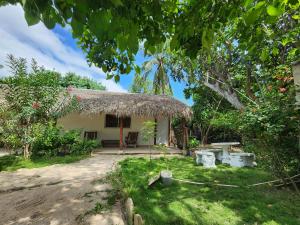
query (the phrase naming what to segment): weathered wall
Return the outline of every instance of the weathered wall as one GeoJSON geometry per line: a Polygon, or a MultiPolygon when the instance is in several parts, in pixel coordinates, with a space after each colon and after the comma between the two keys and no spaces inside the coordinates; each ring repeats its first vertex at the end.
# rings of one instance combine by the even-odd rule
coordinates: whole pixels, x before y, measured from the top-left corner
{"type": "MultiPolygon", "coordinates": [[[[72,113],[58,120],[58,125],[62,126],[65,130],[78,129],[82,129],[82,135],[86,131],[97,131],[99,140],[119,140],[119,128],[105,128],[105,114],[83,115],[76,113],[72,113]]],[[[123,134],[124,140],[129,131],[135,131],[139,132],[138,145],[148,145],[142,139],[141,133],[140,131],[142,127],[144,121],[151,120],[155,120],[152,118],[147,118],[131,117],[131,128],[123,128],[123,134]]],[[[168,119],[159,119],[157,122],[157,143],[161,143],[168,144],[168,119]]],[[[151,146],[154,143],[152,139],[151,146]]]]}

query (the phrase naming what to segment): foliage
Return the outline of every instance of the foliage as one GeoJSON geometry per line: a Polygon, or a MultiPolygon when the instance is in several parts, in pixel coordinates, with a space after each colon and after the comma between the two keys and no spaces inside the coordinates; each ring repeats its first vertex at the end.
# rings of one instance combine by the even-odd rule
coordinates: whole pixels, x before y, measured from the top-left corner
{"type": "Polygon", "coordinates": [[[133,85],[138,92],[147,91],[150,89],[150,86],[145,86],[148,84],[150,75],[154,74],[153,77],[153,82],[151,88],[152,88],[151,92],[156,95],[162,94],[173,95],[172,88],[170,84],[169,77],[170,69],[169,69],[172,65],[168,63],[169,51],[170,53],[169,41],[166,41],[165,43],[156,47],[154,52],[148,51],[151,58],[143,63],[141,70],[143,75],[140,75],[139,70],[141,69],[137,68],[136,71],[139,73],[136,73],[133,85]]]}
{"type": "MultiPolygon", "coordinates": [[[[0,5],[20,3],[25,11],[25,18],[29,26],[41,21],[50,29],[54,28],[56,24],[69,25],[72,29],[74,38],[78,38],[80,46],[87,54],[88,61],[102,68],[104,72],[115,72],[108,77],[115,76],[115,80],[119,81],[119,74],[129,73],[132,67],[131,65],[139,48],[139,43],[144,43],[146,51],[162,43],[167,39],[171,38],[171,49],[183,49],[188,57],[194,58],[200,50],[204,50],[208,52],[218,36],[217,32],[226,26],[237,23],[236,32],[240,43],[253,53],[261,52],[262,58],[269,57],[267,52],[260,44],[269,42],[265,37],[274,37],[272,30],[275,24],[295,24],[299,29],[299,2],[294,0],[283,1],[279,0],[237,0],[229,2],[223,1],[184,1],[168,0],[164,1],[130,0],[84,1],[71,0],[67,1],[37,1],[3,0],[0,5]]],[[[295,36],[287,36],[278,41],[282,43],[295,43],[295,36]]],[[[286,34],[285,29],[282,29],[282,35],[286,34]]],[[[281,50],[275,49],[275,54],[281,50]]]]}
{"type": "Polygon", "coordinates": [[[200,141],[194,137],[190,137],[188,143],[187,147],[189,148],[187,149],[194,149],[200,146],[200,141]]]}
{"type": "Polygon", "coordinates": [[[140,73],[136,72],[134,76],[134,79],[132,84],[130,88],[130,92],[135,93],[141,93],[150,94],[152,93],[152,89],[151,82],[149,78],[144,78],[140,73]]]}
{"type": "Polygon", "coordinates": [[[72,87],[88,89],[99,90],[106,90],[106,87],[104,86],[100,83],[96,81],[86,77],[82,77],[72,72],[69,72],[64,75],[66,76],[61,76],[60,80],[60,84],[61,86],[66,88],[71,86],[72,87]]]}
{"type": "MultiPolygon", "coordinates": [[[[299,216],[298,209],[300,205],[299,197],[289,190],[284,189],[280,190],[269,186],[261,186],[250,189],[238,188],[219,187],[207,185],[200,185],[188,184],[174,181],[171,186],[166,187],[159,183],[151,188],[147,186],[149,178],[158,173],[165,167],[166,161],[161,159],[156,159],[152,161],[153,167],[148,167],[148,161],[143,158],[127,158],[119,163],[121,168],[118,171],[118,187],[123,196],[131,196],[135,205],[135,211],[143,216],[146,225],[151,224],[224,224],[224,220],[229,224],[237,225],[240,224],[297,224],[299,220],[299,216]]],[[[274,179],[270,174],[259,168],[232,168],[222,165],[213,170],[208,170],[202,167],[196,165],[192,158],[170,158],[168,163],[173,174],[174,178],[199,182],[234,184],[242,186],[274,179]]]]}
{"type": "Polygon", "coordinates": [[[180,117],[176,117],[172,119],[171,124],[172,128],[174,131],[174,135],[176,140],[176,144],[178,148],[183,149],[183,125],[185,122],[184,118],[180,117]]]}
{"type": "Polygon", "coordinates": [[[11,70],[12,76],[5,79],[5,83],[1,87],[5,100],[5,104],[1,105],[1,114],[0,123],[3,130],[4,137],[2,141],[6,141],[10,147],[18,147],[22,146],[24,150],[24,157],[28,158],[31,150],[31,146],[34,141],[35,137],[33,133],[34,127],[38,124],[44,124],[53,119],[57,119],[76,107],[76,99],[69,96],[67,92],[64,93],[59,84],[59,74],[55,72],[45,70],[44,68],[38,66],[35,60],[32,60],[31,71],[28,73],[26,60],[22,58],[17,59],[10,55],[8,57],[8,65],[11,70]]]}
{"type": "Polygon", "coordinates": [[[21,168],[26,168],[30,169],[33,168],[37,168],[49,166],[55,164],[66,164],[75,162],[84,159],[88,157],[87,155],[70,155],[63,157],[55,156],[57,157],[34,157],[30,159],[23,159],[25,158],[21,156],[11,155],[6,155],[8,156],[4,156],[0,157],[0,171],[13,171],[17,170],[21,168]]]}
{"type": "Polygon", "coordinates": [[[151,140],[153,140],[156,134],[156,130],[155,132],[156,126],[156,122],[152,121],[148,120],[150,121],[147,121],[143,122],[143,125],[141,129],[141,135],[144,142],[148,143],[148,147],[150,151],[150,160],[151,162],[152,151],[150,147],[151,143],[151,140]]]}
{"type": "Polygon", "coordinates": [[[76,130],[64,131],[60,128],[56,127],[52,122],[46,126],[39,125],[34,131],[35,136],[36,138],[33,144],[32,149],[32,156],[35,157],[48,156],[46,157],[61,155],[61,156],[66,155],[89,155],[93,149],[99,146],[98,142],[94,140],[86,140],[81,137],[81,130],[76,130]]]}
{"type": "Polygon", "coordinates": [[[291,121],[290,118],[298,118],[299,112],[294,110],[294,95],[293,80],[291,70],[291,63],[299,58],[299,18],[298,14],[299,3],[289,1],[273,2],[271,7],[268,1],[247,1],[245,12],[239,17],[224,26],[220,26],[214,37],[209,49],[200,49],[194,58],[187,56],[184,51],[179,51],[174,54],[172,59],[175,70],[171,72],[175,79],[187,81],[189,90],[196,101],[193,107],[194,113],[194,123],[210,133],[207,138],[211,141],[221,138],[226,140],[239,139],[245,144],[257,147],[260,151],[259,155],[268,158],[264,162],[278,175],[286,177],[288,173],[296,173],[299,169],[299,149],[295,135],[299,133],[299,127],[297,119],[291,121]],[[205,112],[205,107],[211,104],[216,109],[217,104],[213,98],[217,99],[224,98],[224,102],[229,102],[231,107],[220,105],[218,110],[209,109],[205,112]],[[206,94],[211,99],[202,105],[201,100],[205,101],[206,94]],[[210,92],[200,90],[198,97],[199,88],[204,90],[203,86],[209,88],[210,92]],[[273,14],[274,7],[279,14],[273,14]]]}
{"type": "Polygon", "coordinates": [[[289,174],[298,174],[300,171],[300,152],[298,139],[296,135],[299,131],[300,124],[299,111],[297,112],[289,99],[293,96],[286,93],[281,96],[272,96],[272,99],[267,100],[257,109],[249,109],[243,113],[239,127],[240,131],[243,135],[243,140],[250,145],[255,144],[256,147],[251,149],[262,158],[264,158],[264,164],[270,168],[275,174],[281,177],[285,177],[289,174]]]}
{"type": "Polygon", "coordinates": [[[212,122],[218,117],[219,113],[223,113],[228,111],[232,109],[231,105],[221,96],[220,96],[208,88],[208,87],[201,85],[192,88],[186,89],[185,92],[186,96],[192,96],[194,103],[192,107],[193,113],[193,117],[191,123],[191,129],[196,133],[200,133],[198,137],[201,141],[202,144],[206,144],[211,141],[211,137],[216,135],[215,131],[215,127],[213,126],[212,122]]]}

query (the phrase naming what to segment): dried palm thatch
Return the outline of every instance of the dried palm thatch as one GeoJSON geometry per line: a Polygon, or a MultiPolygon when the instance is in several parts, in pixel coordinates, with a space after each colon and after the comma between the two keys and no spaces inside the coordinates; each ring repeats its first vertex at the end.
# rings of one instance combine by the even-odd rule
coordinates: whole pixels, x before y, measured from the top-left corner
{"type": "Polygon", "coordinates": [[[172,97],[163,95],[135,94],[137,93],[122,93],[102,91],[95,90],[79,89],[74,88],[70,92],[71,95],[75,95],[79,100],[79,109],[81,113],[86,114],[95,114],[100,113],[113,114],[119,116],[125,116],[150,117],[157,118],[168,117],[181,116],[189,120],[192,114],[190,107],[172,97]]]}

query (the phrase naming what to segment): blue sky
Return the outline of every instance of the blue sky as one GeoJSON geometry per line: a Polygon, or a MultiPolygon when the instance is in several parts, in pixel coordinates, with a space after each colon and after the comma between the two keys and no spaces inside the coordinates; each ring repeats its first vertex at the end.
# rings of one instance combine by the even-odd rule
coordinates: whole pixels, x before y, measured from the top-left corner
{"type": "MultiPolygon", "coordinates": [[[[117,91],[126,92],[129,88],[133,80],[134,72],[132,72],[128,75],[122,75],[120,81],[117,85],[113,80],[106,80],[106,76],[102,70],[93,66],[89,67],[85,59],[85,57],[81,49],[77,47],[76,41],[72,37],[71,30],[57,25],[54,30],[48,30],[42,23],[29,27],[28,27],[24,18],[24,12],[20,6],[6,6],[0,8],[0,64],[5,66],[7,54],[12,54],[18,57],[25,57],[28,61],[35,57],[39,64],[44,66],[49,69],[54,69],[63,74],[67,72],[74,72],[82,76],[86,76],[102,82],[106,86],[109,91],[117,91]]],[[[173,89],[174,97],[190,105],[192,104],[192,100],[186,100],[183,93],[185,85],[184,83],[175,82],[171,79],[171,85],[173,89]]],[[[141,50],[136,57],[136,64],[140,65],[146,60],[141,50]]],[[[0,69],[0,76],[5,76],[9,74],[8,68],[4,67],[3,69],[0,69]]]]}

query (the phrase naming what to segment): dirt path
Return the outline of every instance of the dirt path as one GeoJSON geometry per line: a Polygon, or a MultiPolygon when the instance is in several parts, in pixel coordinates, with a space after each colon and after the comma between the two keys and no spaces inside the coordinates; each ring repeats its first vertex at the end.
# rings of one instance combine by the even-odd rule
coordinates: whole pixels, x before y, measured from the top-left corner
{"type": "Polygon", "coordinates": [[[0,224],[7,225],[14,224],[23,225],[27,224],[44,225],[74,225],[78,224],[107,225],[124,225],[119,204],[115,205],[111,210],[105,213],[94,215],[90,214],[83,217],[86,212],[94,208],[97,202],[104,202],[111,186],[96,181],[104,177],[113,167],[115,163],[123,158],[123,156],[111,155],[97,155],[93,157],[76,163],[65,165],[55,165],[47,167],[35,169],[21,169],[15,172],[0,172],[0,224]]]}

